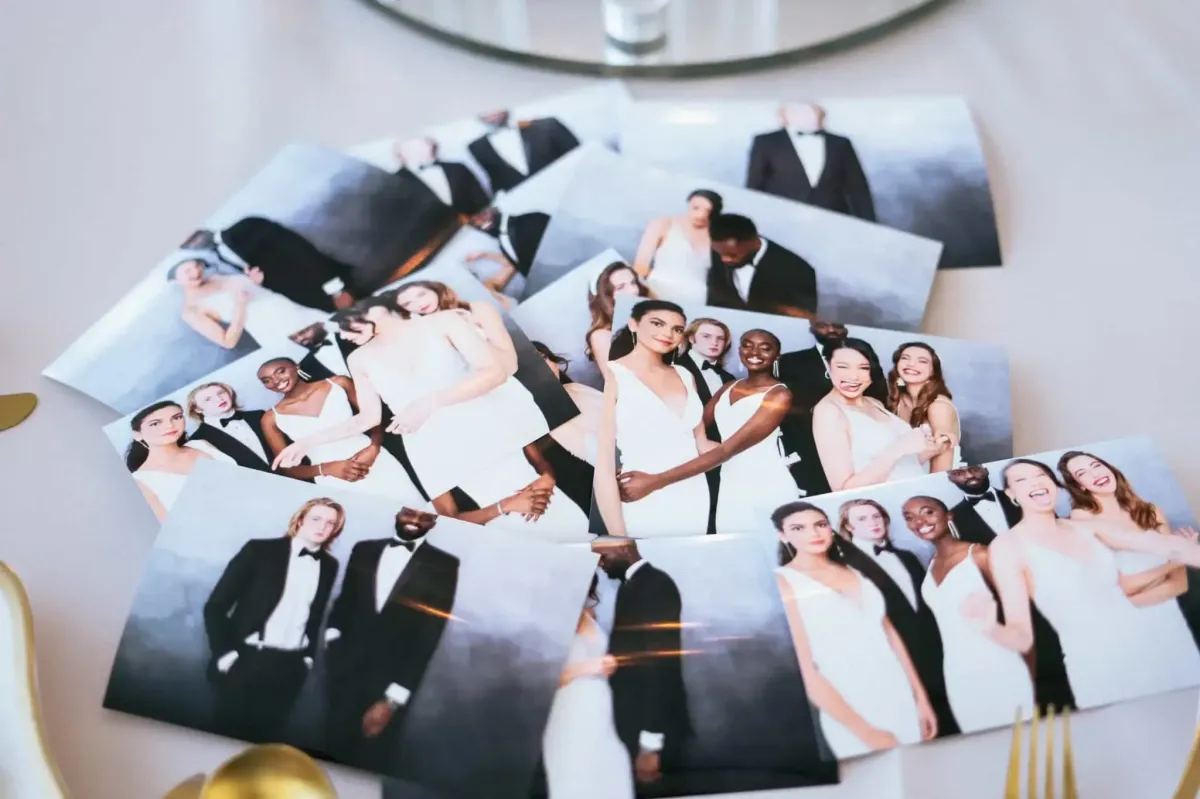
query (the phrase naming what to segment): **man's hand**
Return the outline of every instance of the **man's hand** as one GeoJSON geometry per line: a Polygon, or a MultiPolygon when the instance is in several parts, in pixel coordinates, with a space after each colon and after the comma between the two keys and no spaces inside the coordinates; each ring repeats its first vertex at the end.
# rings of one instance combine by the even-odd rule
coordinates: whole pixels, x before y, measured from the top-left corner
{"type": "Polygon", "coordinates": [[[392,705],[385,699],[380,699],[369,707],[363,717],[362,728],[364,736],[368,738],[374,738],[381,734],[390,722],[394,713],[392,705]]]}
{"type": "Polygon", "coordinates": [[[339,310],[347,308],[354,304],[355,300],[351,295],[344,291],[343,291],[333,295],[332,300],[335,308],[339,310]]]}
{"type": "Polygon", "coordinates": [[[638,783],[650,783],[658,781],[661,777],[661,760],[659,752],[640,751],[635,760],[635,775],[638,783]]]}
{"type": "Polygon", "coordinates": [[[254,284],[259,286],[263,285],[265,276],[263,270],[259,267],[256,266],[250,267],[245,271],[247,276],[254,284]]]}
{"type": "Polygon", "coordinates": [[[380,452],[380,447],[374,444],[371,444],[351,456],[350,460],[357,462],[368,468],[374,464],[380,452]]]}

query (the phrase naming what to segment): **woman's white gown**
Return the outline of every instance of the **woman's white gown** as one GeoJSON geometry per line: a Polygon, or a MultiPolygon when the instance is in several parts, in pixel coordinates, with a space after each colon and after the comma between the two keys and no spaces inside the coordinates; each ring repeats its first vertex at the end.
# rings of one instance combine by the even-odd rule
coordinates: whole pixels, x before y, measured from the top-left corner
{"type": "MultiPolygon", "coordinates": [[[[866,399],[878,410],[887,415],[887,421],[879,421],[864,412],[840,405],[850,425],[850,439],[852,460],[854,471],[859,472],[867,468],[880,452],[898,438],[911,432],[912,428],[901,419],[888,411],[881,404],[870,399],[866,399]]],[[[922,464],[915,455],[906,455],[899,459],[883,482],[888,482],[927,476],[930,472],[928,463],[922,464]]]]}
{"type": "Polygon", "coordinates": [[[1086,530],[1080,530],[1088,542],[1089,560],[1084,563],[1028,540],[1023,550],[1034,588],[1033,600],[1059,636],[1069,681],[1078,706],[1085,708],[1200,684],[1200,658],[1186,625],[1170,625],[1170,631],[1145,610],[1132,604],[1120,586],[1117,555],[1086,530]]]}
{"type": "Polygon", "coordinates": [[[1001,646],[980,631],[962,615],[961,606],[967,597],[978,592],[991,593],[969,549],[968,555],[945,575],[940,585],[935,583],[931,572],[927,573],[921,585],[922,596],[935,617],[943,645],[943,669],[947,694],[954,716],[964,733],[1012,724],[1016,709],[1021,708],[1028,718],[1034,706],[1034,692],[1029,670],[1025,661],[1017,652],[1001,646]]]}
{"type": "MultiPolygon", "coordinates": [[[[902,745],[921,741],[919,721],[911,686],[884,630],[885,606],[882,594],[872,583],[854,572],[859,584],[859,602],[854,601],[795,569],[785,566],[775,570],[786,579],[796,597],[796,604],[806,631],[814,664],[846,702],[871,726],[892,733],[902,745]]],[[[842,724],[822,712],[820,717],[821,728],[833,752],[839,759],[861,755],[870,751],[862,741],[842,724]]]]}
{"type": "Polygon", "coordinates": [[[290,335],[314,324],[324,322],[329,315],[325,312],[295,303],[286,297],[259,286],[249,279],[233,278],[224,290],[208,294],[202,300],[203,305],[227,323],[233,318],[234,306],[234,289],[238,286],[244,286],[249,293],[243,330],[247,333],[261,346],[284,340],[290,335]]]}
{"type": "MultiPolygon", "coordinates": [[[[543,758],[547,779],[549,799],[633,799],[635,792],[629,755],[617,735],[613,716],[612,695],[607,679],[597,676],[577,678],[558,689],[553,701],[543,740],[543,758]]],[[[607,651],[606,636],[597,623],[590,618],[572,640],[567,663],[572,664],[603,657],[607,651]]]]}
{"type": "MultiPolygon", "coordinates": [[[[139,469],[132,473],[133,479],[151,492],[157,499],[165,511],[169,512],[183,488],[188,474],[155,470],[139,469]]],[[[215,460],[226,463],[236,463],[233,459],[221,452],[204,441],[185,441],[184,446],[203,452],[215,460]]]]}
{"type": "Polygon", "coordinates": [[[685,305],[692,304],[705,305],[707,300],[707,277],[711,262],[711,252],[700,253],[695,250],[677,221],[672,220],[667,233],[653,257],[652,268],[645,282],[656,297],[685,305]]]}
{"type": "MultiPolygon", "coordinates": [[[[780,451],[781,432],[777,428],[765,438],[732,458],[720,466],[720,485],[715,523],[717,533],[743,533],[765,529],[770,510],[799,498],[800,494],[780,451]]],[[[732,389],[731,385],[718,400],[714,410],[714,417],[723,441],[727,441],[752,418],[761,407],[767,394],[772,389],[741,398],[736,402],[731,401],[732,389]]]]}
{"type": "MultiPolygon", "coordinates": [[[[651,474],[660,473],[698,457],[694,430],[702,421],[703,407],[690,372],[677,365],[673,367],[687,389],[687,399],[682,415],[677,414],[634,373],[618,361],[608,363],[617,385],[618,394],[615,412],[616,440],[622,471],[639,471],[651,474]]],[[[706,478],[701,473],[668,486],[634,502],[622,502],[621,508],[627,534],[632,537],[646,538],[658,536],[703,535],[708,526],[709,492],[706,478]]]]}
{"type": "MultiPolygon", "coordinates": [[[[417,507],[424,504],[424,500],[416,489],[400,462],[387,451],[381,449],[366,476],[360,480],[351,482],[329,475],[319,475],[313,478],[315,484],[335,486],[341,489],[373,494],[390,498],[417,507]]],[[[332,381],[327,381],[331,387],[317,416],[281,412],[278,408],[273,409],[277,427],[293,441],[299,441],[350,419],[355,414],[345,390],[332,381]]],[[[358,434],[314,447],[307,454],[313,465],[348,459],[372,443],[366,434],[358,434]]]]}

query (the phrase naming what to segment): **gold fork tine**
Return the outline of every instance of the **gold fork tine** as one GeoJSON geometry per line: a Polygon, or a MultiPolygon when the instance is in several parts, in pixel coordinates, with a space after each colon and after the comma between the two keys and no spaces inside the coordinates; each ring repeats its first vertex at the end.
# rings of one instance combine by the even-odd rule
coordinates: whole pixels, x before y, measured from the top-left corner
{"type": "Polygon", "coordinates": [[[1036,799],[1038,790],[1037,773],[1038,729],[1040,722],[1040,710],[1035,704],[1030,726],[1030,739],[1027,782],[1029,799],[1036,799]]]}
{"type": "Polygon", "coordinates": [[[1022,708],[1018,707],[1016,713],[1010,747],[1010,754],[1005,787],[1004,799],[1021,799],[1020,790],[1021,751],[1022,737],[1021,733],[1022,719],[1022,708]]]}
{"type": "Polygon", "coordinates": [[[1200,729],[1198,727],[1185,769],[1172,799],[1194,799],[1200,791],[1200,729]]]}
{"type": "Polygon", "coordinates": [[[1048,706],[1045,726],[1046,732],[1046,738],[1045,789],[1043,799],[1054,799],[1055,795],[1054,745],[1055,706],[1048,706]]]}
{"type": "Polygon", "coordinates": [[[1062,710],[1063,736],[1063,799],[1078,799],[1070,731],[1070,708],[1065,706],[1062,710]]]}

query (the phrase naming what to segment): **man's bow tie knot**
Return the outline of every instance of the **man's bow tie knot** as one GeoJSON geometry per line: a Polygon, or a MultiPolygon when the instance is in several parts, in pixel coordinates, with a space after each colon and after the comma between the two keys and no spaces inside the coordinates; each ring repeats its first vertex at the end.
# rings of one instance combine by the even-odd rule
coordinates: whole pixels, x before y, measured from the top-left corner
{"type": "Polygon", "coordinates": [[[890,552],[895,553],[896,549],[890,541],[882,544],[877,544],[873,546],[874,554],[877,556],[883,552],[890,552]]]}
{"type": "Polygon", "coordinates": [[[244,419],[242,412],[236,412],[229,416],[219,420],[222,428],[227,427],[228,424],[233,421],[240,421],[244,419]]]}
{"type": "Polygon", "coordinates": [[[398,538],[394,538],[388,542],[388,548],[399,546],[406,548],[410,553],[414,551],[416,545],[416,541],[406,541],[398,538]]]}
{"type": "Polygon", "coordinates": [[[974,506],[983,501],[990,501],[995,502],[996,498],[992,492],[988,492],[984,494],[972,497],[968,497],[967,499],[970,505],[974,506]]]}
{"type": "Polygon", "coordinates": [[[301,557],[307,556],[319,561],[319,555],[317,550],[306,548],[302,548],[299,554],[300,558],[301,557]]]}
{"type": "Polygon", "coordinates": [[[718,367],[712,362],[705,360],[701,365],[701,370],[717,370],[718,367]]]}

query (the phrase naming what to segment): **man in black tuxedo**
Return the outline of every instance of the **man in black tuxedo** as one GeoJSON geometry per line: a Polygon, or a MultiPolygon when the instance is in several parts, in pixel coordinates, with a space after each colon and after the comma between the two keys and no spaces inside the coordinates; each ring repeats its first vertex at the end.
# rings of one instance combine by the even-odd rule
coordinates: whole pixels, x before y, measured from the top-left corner
{"type": "Polygon", "coordinates": [[[790,104],[780,110],[784,128],[756,136],[752,143],[746,184],[747,188],[874,222],[876,217],[870,189],[855,150],[849,139],[824,131],[825,112],[820,106],[809,104],[790,104]]]}
{"type": "Polygon", "coordinates": [[[677,587],[671,577],[642,558],[634,539],[605,537],[594,540],[592,548],[600,557],[600,567],[610,578],[622,581],[617,591],[609,652],[618,662],[618,667],[609,679],[617,734],[629,752],[637,781],[644,784],[657,781],[665,770],[679,764],[692,730],[682,669],[682,601],[677,587]]]}
{"type": "Polygon", "coordinates": [[[490,199],[477,177],[467,166],[458,162],[443,161],[438,158],[438,143],[427,136],[396,142],[394,152],[400,165],[397,174],[404,179],[417,179],[429,190],[431,197],[464,217],[476,214],[488,206],[490,199]]]}
{"type": "MultiPolygon", "coordinates": [[[[960,732],[949,703],[943,675],[943,645],[934,615],[925,603],[920,588],[925,576],[925,570],[920,561],[912,552],[894,547],[888,534],[890,519],[886,511],[881,511],[875,523],[861,522],[853,524],[853,534],[846,524],[838,531],[848,540],[839,545],[846,564],[857,571],[876,586],[884,597],[886,614],[905,646],[921,681],[925,688],[938,721],[938,738],[960,732]]],[[[863,504],[862,509],[877,510],[872,506],[863,504]]]]}
{"type": "Polygon", "coordinates": [[[816,313],[818,303],[817,282],[814,270],[804,259],[775,242],[770,242],[760,236],[753,221],[743,215],[721,214],[711,218],[709,228],[714,256],[707,280],[707,305],[808,318],[816,313]]]}
{"type": "MultiPolygon", "coordinates": [[[[698,318],[690,322],[685,332],[685,353],[674,361],[691,373],[695,381],[698,395],[705,406],[722,386],[735,380],[734,376],[722,367],[731,345],[731,334],[728,326],[718,320],[709,318],[698,318]]],[[[720,482],[720,467],[715,467],[704,474],[709,486],[710,502],[708,534],[716,534],[715,518],[720,482]]],[[[716,422],[707,426],[706,433],[709,439],[716,442],[722,441],[716,422]]]]}
{"type": "Polygon", "coordinates": [[[989,470],[983,466],[963,466],[947,471],[947,478],[963,493],[964,498],[952,507],[951,511],[958,539],[974,543],[989,545],[997,534],[1006,531],[1022,519],[1022,510],[1004,495],[991,487],[989,470]]]}
{"type": "Polygon", "coordinates": [[[822,350],[845,339],[849,333],[844,325],[813,318],[809,325],[809,330],[815,341],[815,345],[805,349],[783,353],[778,360],[778,375],[792,393],[792,408],[788,417],[781,426],[781,436],[788,456],[789,468],[798,488],[808,497],[830,492],[830,488],[818,455],[813,435],[812,411],[815,406],[832,388],[822,350]]]}
{"type": "Polygon", "coordinates": [[[216,261],[227,269],[250,273],[251,269],[261,271],[263,287],[284,296],[301,305],[328,312],[350,305],[354,300],[352,293],[352,267],[322,252],[304,236],[272,220],[261,217],[245,217],[222,231],[198,231],[184,243],[183,249],[203,251],[208,262],[216,261]]]}
{"type": "Polygon", "coordinates": [[[550,221],[550,216],[542,212],[532,212],[516,215],[509,214],[493,206],[470,218],[470,224],[482,232],[497,239],[501,258],[489,253],[478,253],[467,256],[469,261],[485,258],[500,262],[500,270],[485,282],[495,290],[502,291],[516,272],[527,277],[532,266],[542,239],[550,221]]]}
{"type": "Polygon", "coordinates": [[[493,193],[511,190],[580,145],[579,140],[562,122],[552,117],[541,118],[513,123],[507,110],[498,110],[480,116],[480,121],[488,128],[488,132],[468,145],[469,152],[486,173],[493,193]]]}
{"type": "Polygon", "coordinates": [[[219,732],[254,742],[274,742],[283,737],[283,729],[312,666],[317,647],[319,630],[338,570],[338,561],[326,551],[345,526],[343,506],[327,498],[314,498],[305,503],[293,516],[284,537],[248,540],[224,570],[204,606],[203,615],[210,653],[209,675],[216,692],[216,721],[219,732]]]}
{"type": "Polygon", "coordinates": [[[269,472],[272,459],[270,446],[263,433],[262,422],[264,410],[241,410],[234,387],[222,382],[209,382],[195,388],[188,395],[186,403],[187,416],[200,423],[190,439],[204,441],[231,458],[241,467],[269,472]]]}
{"type": "Polygon", "coordinates": [[[417,693],[451,616],[458,585],[459,558],[427,541],[427,534],[435,527],[437,516],[404,507],[396,516],[394,537],[359,542],[352,550],[341,591],[333,606],[325,635],[329,657],[329,728],[331,753],[349,763],[388,773],[394,766],[406,711],[417,693]]]}
{"type": "Polygon", "coordinates": [[[298,361],[297,366],[310,382],[326,380],[338,375],[345,377],[348,373],[344,359],[336,343],[324,323],[317,323],[288,336],[292,342],[306,349],[307,353],[298,361]]]}

